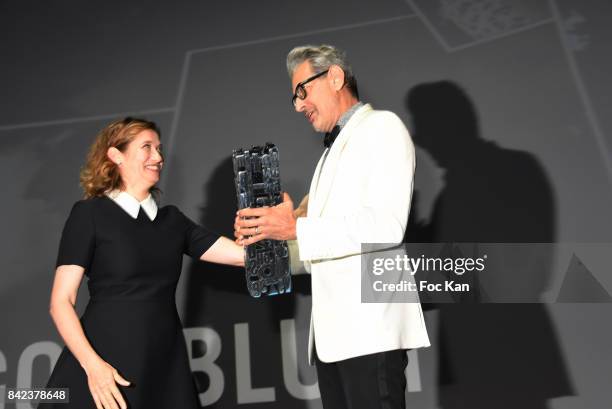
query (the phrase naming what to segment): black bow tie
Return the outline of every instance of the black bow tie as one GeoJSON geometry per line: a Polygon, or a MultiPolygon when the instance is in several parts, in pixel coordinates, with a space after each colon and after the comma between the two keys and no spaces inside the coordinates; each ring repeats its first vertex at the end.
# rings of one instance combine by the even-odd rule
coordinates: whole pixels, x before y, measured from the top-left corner
{"type": "Polygon", "coordinates": [[[325,148],[329,148],[334,142],[341,129],[340,127],[336,125],[331,131],[325,134],[324,141],[324,146],[325,148]]]}

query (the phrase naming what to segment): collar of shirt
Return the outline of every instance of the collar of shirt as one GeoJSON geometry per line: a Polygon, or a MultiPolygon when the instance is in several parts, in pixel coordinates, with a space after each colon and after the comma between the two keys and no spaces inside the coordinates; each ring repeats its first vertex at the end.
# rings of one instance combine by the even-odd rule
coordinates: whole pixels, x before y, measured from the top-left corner
{"type": "Polygon", "coordinates": [[[339,119],[337,125],[341,128],[343,128],[355,112],[364,105],[364,103],[360,101],[358,101],[344,113],[342,115],[339,119]]]}
{"type": "Polygon", "coordinates": [[[158,211],[157,205],[151,194],[150,194],[141,202],[126,192],[124,191],[114,190],[105,194],[116,203],[133,218],[136,219],[141,207],[150,220],[154,220],[158,211]]]}

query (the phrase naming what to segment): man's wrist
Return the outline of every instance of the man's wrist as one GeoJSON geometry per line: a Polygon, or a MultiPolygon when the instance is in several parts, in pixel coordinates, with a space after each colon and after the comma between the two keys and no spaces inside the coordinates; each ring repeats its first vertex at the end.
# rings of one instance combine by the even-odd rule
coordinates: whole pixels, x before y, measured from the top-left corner
{"type": "Polygon", "coordinates": [[[300,229],[300,224],[303,224],[306,218],[305,216],[295,217],[295,222],[293,228],[293,238],[290,240],[294,240],[298,241],[298,233],[300,229]]]}
{"type": "Polygon", "coordinates": [[[287,240],[296,240],[297,238],[297,222],[298,218],[294,216],[292,225],[291,225],[287,240]]]}

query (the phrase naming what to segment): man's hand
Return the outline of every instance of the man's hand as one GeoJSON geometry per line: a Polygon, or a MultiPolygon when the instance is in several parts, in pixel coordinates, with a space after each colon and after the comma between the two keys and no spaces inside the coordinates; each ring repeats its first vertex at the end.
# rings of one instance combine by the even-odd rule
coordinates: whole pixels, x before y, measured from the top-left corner
{"type": "Polygon", "coordinates": [[[296,239],[296,222],[297,218],[294,214],[293,202],[287,193],[283,193],[283,202],[275,207],[249,208],[239,210],[235,219],[234,230],[237,244],[245,246],[249,245],[264,239],[283,240],[292,240],[296,239]]]}

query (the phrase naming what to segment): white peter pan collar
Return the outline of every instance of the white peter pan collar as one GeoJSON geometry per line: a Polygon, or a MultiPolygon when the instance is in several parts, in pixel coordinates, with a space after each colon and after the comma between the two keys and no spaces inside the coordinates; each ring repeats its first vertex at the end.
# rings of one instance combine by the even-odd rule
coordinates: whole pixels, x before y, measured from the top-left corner
{"type": "Polygon", "coordinates": [[[157,205],[151,194],[150,194],[141,202],[126,192],[124,191],[114,190],[106,193],[106,195],[116,203],[133,218],[136,219],[141,207],[150,220],[154,220],[158,211],[157,205]]]}

